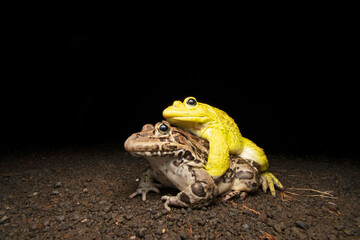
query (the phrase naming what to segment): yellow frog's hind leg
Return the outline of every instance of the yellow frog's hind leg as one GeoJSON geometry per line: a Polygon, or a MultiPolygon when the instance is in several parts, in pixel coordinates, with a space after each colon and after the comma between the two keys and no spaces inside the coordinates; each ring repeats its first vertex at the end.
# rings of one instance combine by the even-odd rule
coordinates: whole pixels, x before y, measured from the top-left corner
{"type": "Polygon", "coordinates": [[[249,159],[255,161],[258,165],[259,163],[259,168],[260,172],[263,172],[267,170],[269,166],[268,160],[262,148],[258,147],[255,143],[250,140],[246,138],[243,138],[244,147],[243,150],[239,155],[241,158],[245,159],[249,159]]]}
{"type": "Polygon", "coordinates": [[[272,195],[274,196],[276,195],[275,190],[275,186],[276,186],[282,190],[283,186],[279,180],[271,173],[266,170],[269,168],[269,164],[266,156],[262,148],[259,147],[254,143],[250,140],[246,138],[243,138],[244,145],[244,149],[243,150],[239,155],[241,157],[246,160],[247,159],[252,160],[259,164],[259,168],[261,173],[260,177],[261,179],[263,191],[266,192],[268,188],[269,188],[272,195]]]}

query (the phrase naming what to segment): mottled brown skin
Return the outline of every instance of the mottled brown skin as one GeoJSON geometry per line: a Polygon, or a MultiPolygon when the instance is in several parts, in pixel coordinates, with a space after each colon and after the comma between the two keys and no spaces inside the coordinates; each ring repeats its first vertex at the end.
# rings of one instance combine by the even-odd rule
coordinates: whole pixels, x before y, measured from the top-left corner
{"type": "Polygon", "coordinates": [[[205,169],[208,157],[209,147],[208,141],[172,126],[167,121],[157,123],[154,127],[151,123],[144,125],[141,132],[135,133],[128,138],[124,145],[126,150],[135,156],[146,158],[149,162],[151,167],[145,171],[140,181],[137,191],[129,196],[133,198],[140,193],[145,202],[146,196],[149,191],[159,192],[158,187],[165,186],[179,189],[181,191],[175,196],[163,196],[161,200],[165,200],[165,209],[170,210],[169,205],[196,208],[208,205],[219,195],[223,194],[223,200],[227,200],[235,196],[245,197],[248,192],[256,191],[260,184],[259,171],[259,167],[255,161],[246,161],[237,156],[230,155],[230,165],[225,174],[215,181],[205,169]],[[154,183],[155,178],[160,184],[154,183]]]}

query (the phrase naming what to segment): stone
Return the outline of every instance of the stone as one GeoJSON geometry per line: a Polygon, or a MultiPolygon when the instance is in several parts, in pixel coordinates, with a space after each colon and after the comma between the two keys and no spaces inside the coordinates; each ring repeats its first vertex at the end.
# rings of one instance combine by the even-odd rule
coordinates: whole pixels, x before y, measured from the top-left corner
{"type": "Polygon", "coordinates": [[[52,195],[59,195],[59,191],[57,190],[53,190],[51,194],[52,195]]]}
{"type": "Polygon", "coordinates": [[[335,212],[338,210],[338,206],[334,203],[332,202],[328,202],[324,205],[331,211],[335,212]]]}
{"type": "Polygon", "coordinates": [[[305,221],[297,221],[296,220],[295,225],[300,228],[305,229],[305,230],[309,228],[309,223],[305,221]]]}
{"type": "Polygon", "coordinates": [[[282,228],[281,224],[276,222],[276,223],[273,224],[273,227],[276,232],[281,233],[282,233],[282,228]]]}
{"type": "Polygon", "coordinates": [[[5,223],[10,222],[10,218],[9,217],[5,215],[6,216],[3,216],[0,220],[0,224],[1,224],[5,223]]]}
{"type": "Polygon", "coordinates": [[[356,230],[355,229],[350,227],[351,228],[346,228],[342,231],[347,235],[350,236],[354,236],[356,232],[356,230]]]}
{"type": "Polygon", "coordinates": [[[59,230],[67,230],[69,227],[69,225],[65,223],[61,223],[59,227],[59,230]]]}
{"type": "Polygon", "coordinates": [[[246,230],[250,229],[250,225],[246,224],[244,224],[243,223],[242,228],[246,230]]]}
{"type": "Polygon", "coordinates": [[[60,221],[60,222],[65,220],[65,216],[63,215],[58,216],[54,217],[56,218],[56,220],[60,221]]]}
{"type": "Polygon", "coordinates": [[[145,237],[147,230],[147,228],[143,227],[139,228],[136,232],[136,235],[140,238],[141,238],[145,237]]]}

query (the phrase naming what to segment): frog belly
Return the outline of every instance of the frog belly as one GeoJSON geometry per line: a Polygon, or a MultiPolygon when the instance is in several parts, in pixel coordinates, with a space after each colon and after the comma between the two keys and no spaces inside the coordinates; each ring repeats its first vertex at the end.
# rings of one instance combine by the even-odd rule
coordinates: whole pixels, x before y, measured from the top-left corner
{"type": "Polygon", "coordinates": [[[192,184],[195,180],[190,167],[185,164],[177,165],[178,159],[163,158],[159,158],[157,162],[152,159],[151,164],[154,171],[160,171],[165,178],[158,179],[158,176],[155,176],[160,183],[167,187],[174,187],[182,191],[187,187],[192,184]]]}
{"type": "Polygon", "coordinates": [[[233,183],[231,182],[225,183],[221,181],[220,181],[217,186],[218,186],[219,191],[219,195],[223,194],[231,190],[233,185],[233,183]]]}

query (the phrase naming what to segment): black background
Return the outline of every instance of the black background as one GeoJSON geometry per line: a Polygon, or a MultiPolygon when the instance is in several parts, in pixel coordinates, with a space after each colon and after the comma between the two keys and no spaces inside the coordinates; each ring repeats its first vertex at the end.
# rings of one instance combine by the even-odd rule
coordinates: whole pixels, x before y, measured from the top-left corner
{"type": "Polygon", "coordinates": [[[143,124],[162,120],[162,110],[176,100],[182,100],[188,96],[222,109],[235,119],[243,135],[251,139],[270,153],[325,154],[340,156],[358,156],[357,149],[358,79],[353,74],[355,70],[353,32],[349,26],[351,20],[335,15],[299,14],[292,18],[292,11],[285,15],[246,15],[231,13],[229,18],[217,17],[217,11],[193,21],[185,13],[171,17],[172,11],[165,16],[151,13],[143,17],[141,13],[125,15],[126,9],[108,15],[95,10],[83,15],[86,9],[68,6],[70,10],[53,17],[51,11],[45,16],[37,17],[31,14],[10,26],[2,49],[7,53],[5,60],[2,92],[1,137],[2,149],[35,146],[82,145],[108,143],[121,144],[131,133],[139,131],[143,124]]]}

